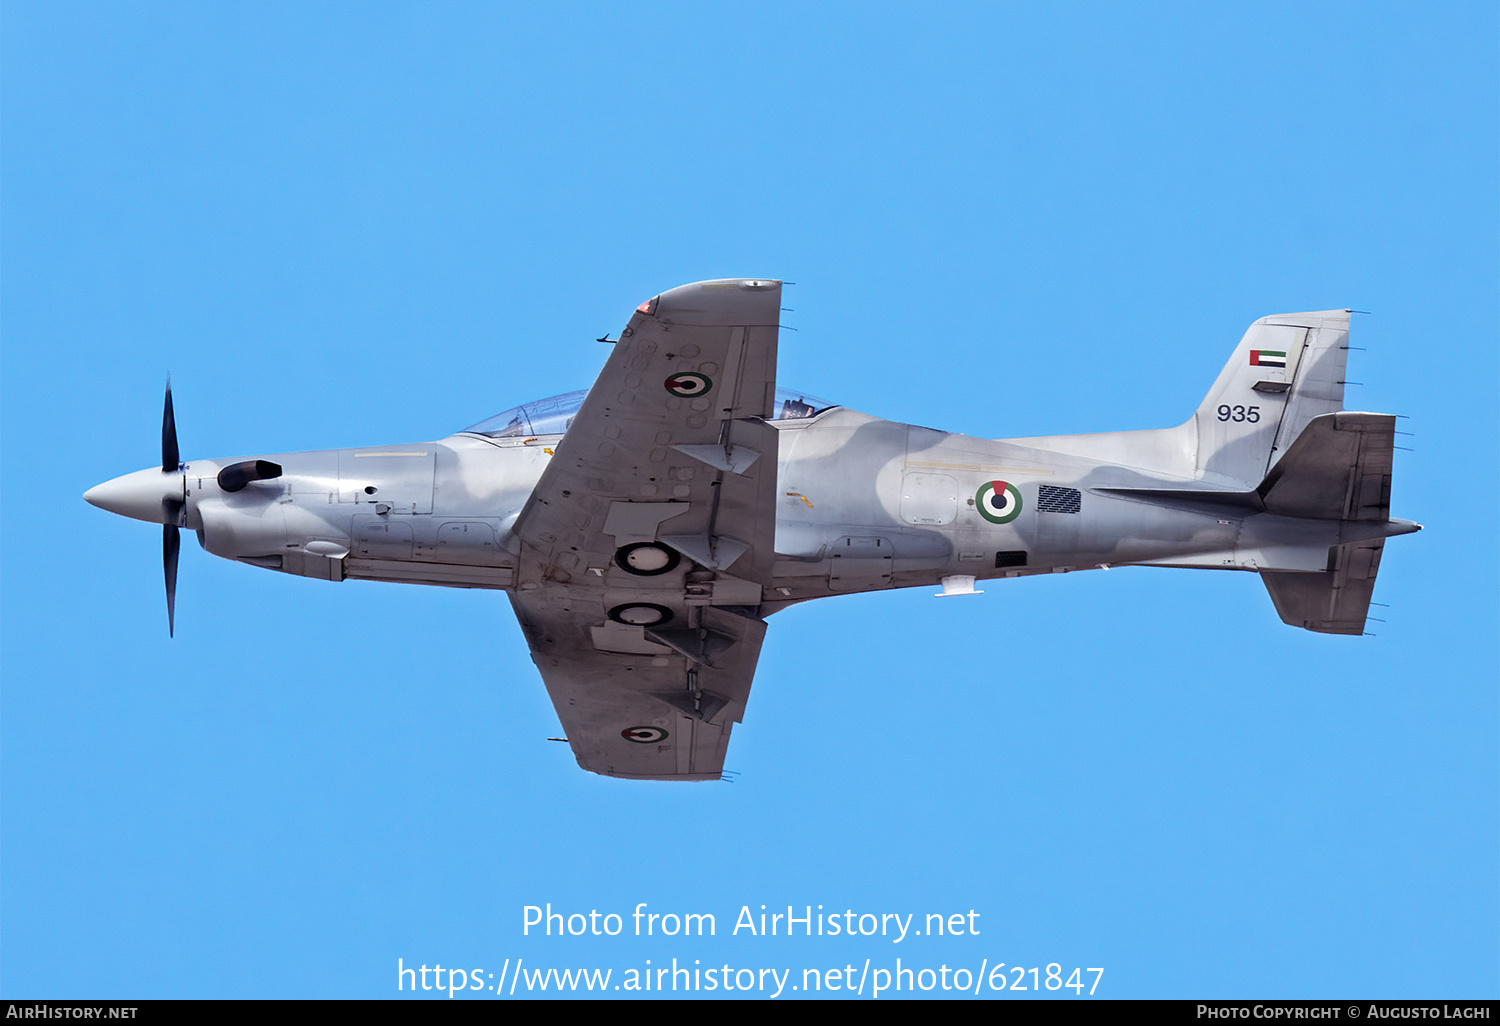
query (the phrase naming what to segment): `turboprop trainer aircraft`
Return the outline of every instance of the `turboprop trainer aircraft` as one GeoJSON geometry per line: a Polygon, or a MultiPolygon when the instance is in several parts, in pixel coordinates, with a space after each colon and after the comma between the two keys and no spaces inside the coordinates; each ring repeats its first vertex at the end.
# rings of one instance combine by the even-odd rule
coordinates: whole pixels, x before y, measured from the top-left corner
{"type": "Polygon", "coordinates": [[[894,587],[941,586],[943,595],[970,594],[976,581],[1126,564],[1258,571],[1283,621],[1322,634],[1362,634],[1384,540],[1420,527],[1389,516],[1394,417],[1342,410],[1349,310],[1266,316],[1251,326],[1196,413],[1174,429],[991,441],[883,420],[776,386],[781,281],[730,278],[674,288],[638,306],[591,389],[521,406],[436,442],[180,462],[169,385],[164,412],[161,466],[114,479],[85,493],[89,503],[163,526],[169,628],[173,615],[179,527],[191,528],[210,553],[273,570],[334,581],[361,579],[507,591],[578,763],[594,773],[641,779],[719,779],[732,726],[742,718],[770,613],[809,599],[894,587]]]}

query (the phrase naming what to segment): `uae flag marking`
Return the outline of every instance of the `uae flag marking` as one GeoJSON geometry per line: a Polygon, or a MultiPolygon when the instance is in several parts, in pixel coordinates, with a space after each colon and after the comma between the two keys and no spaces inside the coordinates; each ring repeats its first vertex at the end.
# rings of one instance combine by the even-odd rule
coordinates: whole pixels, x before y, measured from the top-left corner
{"type": "Polygon", "coordinates": [[[1285,351],[1250,350],[1249,366],[1259,366],[1285,368],[1287,355],[1285,351]]]}

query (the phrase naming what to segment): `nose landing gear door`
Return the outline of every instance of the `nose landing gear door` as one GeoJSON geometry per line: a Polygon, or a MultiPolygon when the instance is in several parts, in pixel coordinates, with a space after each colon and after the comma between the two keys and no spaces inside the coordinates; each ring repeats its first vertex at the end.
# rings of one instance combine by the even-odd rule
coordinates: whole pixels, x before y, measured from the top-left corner
{"type": "Polygon", "coordinates": [[[432,446],[396,446],[376,449],[347,449],[339,451],[339,503],[356,503],[358,513],[428,514],[432,511],[435,468],[435,452],[432,446]]]}

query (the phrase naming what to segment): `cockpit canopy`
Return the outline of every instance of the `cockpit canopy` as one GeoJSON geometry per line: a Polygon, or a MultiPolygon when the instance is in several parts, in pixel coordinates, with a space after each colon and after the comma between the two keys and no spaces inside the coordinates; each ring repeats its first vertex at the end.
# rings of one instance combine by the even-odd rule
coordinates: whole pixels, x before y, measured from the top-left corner
{"type": "MultiPolygon", "coordinates": [[[[566,432],[587,394],[587,390],[579,390],[525,404],[503,412],[465,429],[463,433],[479,434],[498,439],[509,438],[527,438],[545,435],[559,435],[566,432]]],[[[802,391],[777,386],[772,420],[794,420],[810,418],[836,405],[802,391]]]]}
{"type": "Polygon", "coordinates": [[[562,434],[567,430],[587,394],[587,390],[579,390],[525,404],[503,412],[465,429],[464,433],[482,434],[494,438],[529,437],[547,434],[562,434]]]}

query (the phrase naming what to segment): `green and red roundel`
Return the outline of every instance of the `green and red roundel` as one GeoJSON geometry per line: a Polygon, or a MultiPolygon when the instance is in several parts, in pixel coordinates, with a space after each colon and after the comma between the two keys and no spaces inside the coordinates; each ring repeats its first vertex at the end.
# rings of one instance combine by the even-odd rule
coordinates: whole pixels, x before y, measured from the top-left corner
{"type": "Polygon", "coordinates": [[[1015,486],[1003,481],[990,481],[981,486],[976,493],[975,502],[976,509],[985,520],[995,524],[1005,524],[1014,520],[1022,510],[1022,497],[1015,486]]]}
{"type": "Polygon", "coordinates": [[[667,377],[664,382],[665,389],[672,395],[683,398],[695,398],[708,392],[713,386],[712,380],[706,375],[695,372],[680,372],[667,377]]]}

